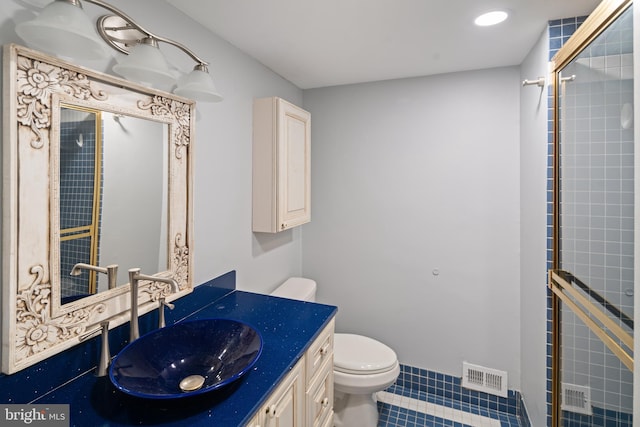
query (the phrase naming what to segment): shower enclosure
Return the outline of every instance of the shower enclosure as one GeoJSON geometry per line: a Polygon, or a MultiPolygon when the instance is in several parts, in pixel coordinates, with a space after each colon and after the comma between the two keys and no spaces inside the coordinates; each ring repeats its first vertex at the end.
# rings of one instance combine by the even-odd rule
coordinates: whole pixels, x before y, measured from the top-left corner
{"type": "Polygon", "coordinates": [[[549,287],[553,295],[553,318],[552,417],[554,426],[633,426],[633,357],[635,270],[634,248],[635,196],[634,141],[633,1],[604,1],[584,23],[553,59],[554,83],[554,156],[553,269],[549,271],[549,287]]]}
{"type": "Polygon", "coordinates": [[[60,111],[59,191],[60,197],[60,249],[61,297],[66,301],[96,293],[98,280],[95,271],[85,271],[81,276],[73,277],[69,274],[76,263],[99,265],[99,252],[102,182],[102,137],[101,112],[92,109],[63,105],[60,111]]]}

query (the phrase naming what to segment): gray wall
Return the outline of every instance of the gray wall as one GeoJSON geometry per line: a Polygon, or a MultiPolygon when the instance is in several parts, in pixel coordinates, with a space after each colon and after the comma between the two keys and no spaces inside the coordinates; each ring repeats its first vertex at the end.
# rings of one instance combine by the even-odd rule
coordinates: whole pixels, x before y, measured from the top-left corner
{"type": "Polygon", "coordinates": [[[339,305],[337,331],[367,334],[395,348],[402,363],[460,376],[463,360],[509,372],[509,388],[520,388],[520,354],[519,109],[520,69],[513,67],[304,91],[304,105],[312,114],[312,223],[303,226],[303,273],[319,282],[319,301],[339,305]]]}
{"type": "MultiPolygon", "coordinates": [[[[119,264],[117,285],[129,283],[128,268],[138,267],[145,274],[166,270],[168,260],[166,236],[167,219],[163,212],[167,205],[166,196],[168,177],[167,158],[169,151],[166,136],[166,124],[133,117],[123,117],[114,119],[115,115],[111,113],[103,113],[103,177],[99,256],[100,265],[105,266],[113,264],[119,264]],[[162,256],[158,256],[162,241],[164,250],[162,256]]],[[[108,290],[107,275],[101,274],[98,277],[98,291],[108,290]]]]}
{"type": "MultiPolygon", "coordinates": [[[[541,426],[546,424],[546,296],[546,238],[547,222],[546,207],[547,151],[547,86],[542,89],[536,86],[529,86],[521,88],[520,111],[520,227],[521,251],[520,255],[521,267],[520,276],[521,298],[520,302],[521,334],[522,393],[532,425],[541,426]]],[[[537,43],[521,65],[521,79],[534,79],[548,74],[549,36],[546,28],[537,43]]]]}

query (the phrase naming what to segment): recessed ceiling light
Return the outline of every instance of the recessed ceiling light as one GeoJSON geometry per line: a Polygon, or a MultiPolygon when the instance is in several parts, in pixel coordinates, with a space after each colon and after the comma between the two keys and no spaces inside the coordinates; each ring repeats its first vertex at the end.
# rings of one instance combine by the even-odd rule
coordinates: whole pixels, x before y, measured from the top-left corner
{"type": "Polygon", "coordinates": [[[502,22],[507,19],[508,15],[507,11],[500,10],[496,10],[498,11],[493,11],[485,13],[479,16],[475,19],[474,23],[479,26],[488,26],[495,25],[502,22]]]}

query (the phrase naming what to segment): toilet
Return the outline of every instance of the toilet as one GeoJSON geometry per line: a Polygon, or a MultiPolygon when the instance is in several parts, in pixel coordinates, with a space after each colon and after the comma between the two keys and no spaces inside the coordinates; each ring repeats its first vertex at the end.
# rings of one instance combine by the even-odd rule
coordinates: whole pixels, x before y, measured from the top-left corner
{"type": "MultiPolygon", "coordinates": [[[[378,419],[377,404],[374,397],[376,393],[385,389],[394,383],[399,374],[400,369],[396,354],[392,349],[377,340],[361,335],[336,333],[334,337],[334,427],[351,427],[355,426],[370,427],[377,427],[378,419]]],[[[270,295],[292,299],[313,302],[316,296],[316,282],[308,278],[292,277],[287,280],[270,295]]]]}

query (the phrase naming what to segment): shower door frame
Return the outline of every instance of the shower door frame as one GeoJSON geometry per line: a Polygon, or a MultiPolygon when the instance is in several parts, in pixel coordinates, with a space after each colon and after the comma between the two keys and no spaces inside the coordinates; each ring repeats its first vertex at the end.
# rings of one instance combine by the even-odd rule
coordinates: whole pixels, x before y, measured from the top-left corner
{"type": "MultiPolygon", "coordinates": [[[[599,36],[624,12],[633,4],[633,0],[603,0],[599,5],[563,46],[558,51],[550,62],[551,78],[553,90],[553,163],[552,167],[553,177],[553,208],[552,219],[553,223],[552,246],[552,269],[549,273],[549,285],[551,296],[552,326],[551,331],[552,336],[551,391],[551,407],[552,427],[560,427],[562,419],[561,400],[561,385],[560,308],[561,298],[553,291],[552,280],[552,272],[560,268],[560,208],[560,181],[559,150],[560,138],[559,113],[560,109],[559,100],[561,83],[560,78],[560,72],[592,42],[599,36]]],[[[637,395],[636,374],[638,369],[634,367],[634,415],[638,415],[636,410],[638,399],[637,395]]],[[[636,236],[638,233],[636,219],[636,236]]],[[[637,303],[634,309],[638,310],[637,303]]],[[[639,175],[636,169],[636,177],[639,175]]]]}

